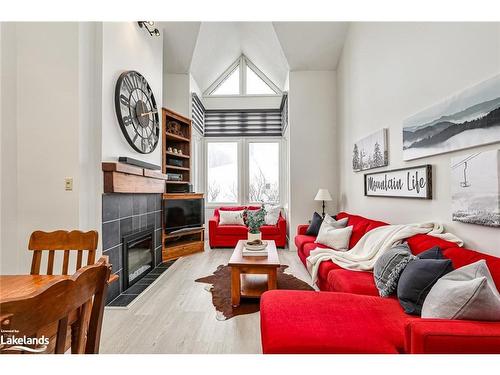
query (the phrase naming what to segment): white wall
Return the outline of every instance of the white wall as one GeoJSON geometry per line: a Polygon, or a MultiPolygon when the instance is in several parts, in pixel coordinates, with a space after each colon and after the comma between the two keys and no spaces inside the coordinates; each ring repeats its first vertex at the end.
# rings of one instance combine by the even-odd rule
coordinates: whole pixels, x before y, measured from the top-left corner
{"type": "MultiPolygon", "coordinates": [[[[335,147],[339,148],[340,170],[340,208],[364,216],[396,223],[404,223],[428,220],[437,220],[445,223],[447,229],[464,239],[467,247],[500,255],[499,229],[459,223],[451,221],[450,173],[450,157],[468,154],[472,150],[463,150],[407,162],[402,161],[402,144],[401,125],[405,118],[465,88],[500,72],[500,23],[355,23],[350,27],[338,69],[338,111],[339,137],[335,147]],[[389,128],[389,169],[428,163],[433,165],[434,172],[433,181],[434,199],[429,201],[389,198],[363,197],[363,173],[353,173],[351,159],[353,142],[383,127],[389,128]]],[[[499,148],[499,144],[475,148],[474,152],[499,148]]]]}
{"type": "MultiPolygon", "coordinates": [[[[291,235],[295,235],[297,225],[307,223],[310,219],[314,210],[321,212],[321,202],[315,202],[314,198],[319,188],[328,188],[333,197],[337,196],[336,181],[337,170],[336,147],[336,95],[335,91],[336,74],[332,71],[291,71],[289,75],[289,116],[290,180],[290,189],[289,222],[291,235]]],[[[334,213],[336,208],[333,202],[327,202],[327,212],[334,213]]]]}
{"type": "Polygon", "coordinates": [[[139,154],[129,145],[124,137],[118,124],[114,107],[114,96],[116,81],[122,72],[128,70],[135,70],[144,76],[152,88],[159,109],[163,102],[162,96],[163,80],[163,46],[162,37],[150,37],[144,30],[139,28],[136,22],[105,22],[102,26],[102,160],[109,161],[117,160],[118,156],[127,156],[159,165],[161,164],[161,138],[156,149],[151,154],[139,154]]]}
{"type": "Polygon", "coordinates": [[[164,74],[163,81],[163,106],[176,112],[186,117],[190,117],[190,103],[191,99],[190,88],[190,79],[189,74],[164,74]]]}
{"type": "Polygon", "coordinates": [[[4,110],[8,104],[9,111],[2,112],[2,202],[7,204],[2,206],[2,273],[25,273],[29,271],[30,257],[27,247],[29,236],[36,229],[49,230],[79,228],[79,194],[80,188],[79,167],[79,28],[77,23],[22,23],[22,33],[15,24],[2,25],[2,51],[2,90],[9,90],[10,96],[2,95],[4,110]],[[74,190],[70,192],[64,190],[64,177],[74,177],[74,190]]]}

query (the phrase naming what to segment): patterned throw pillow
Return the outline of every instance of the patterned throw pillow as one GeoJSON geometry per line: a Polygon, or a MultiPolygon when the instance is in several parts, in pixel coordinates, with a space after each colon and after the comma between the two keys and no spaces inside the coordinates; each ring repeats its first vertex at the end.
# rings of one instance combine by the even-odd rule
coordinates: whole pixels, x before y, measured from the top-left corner
{"type": "Polygon", "coordinates": [[[401,274],[406,266],[411,260],[416,258],[411,252],[407,243],[403,243],[395,246],[381,255],[377,260],[374,266],[374,280],[381,297],[387,297],[395,291],[401,274]]]}
{"type": "Polygon", "coordinates": [[[232,211],[225,211],[220,210],[219,213],[220,220],[219,221],[219,225],[245,225],[243,217],[244,215],[244,210],[232,211]]]}
{"type": "Polygon", "coordinates": [[[264,209],[266,210],[265,221],[265,225],[276,225],[279,219],[281,208],[279,205],[266,205],[268,204],[264,205],[264,209]]]}

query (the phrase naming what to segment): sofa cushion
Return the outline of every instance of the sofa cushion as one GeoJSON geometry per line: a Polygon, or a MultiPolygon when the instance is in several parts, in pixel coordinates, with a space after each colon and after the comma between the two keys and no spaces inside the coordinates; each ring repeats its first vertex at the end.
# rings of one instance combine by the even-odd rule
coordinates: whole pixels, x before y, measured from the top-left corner
{"type": "Polygon", "coordinates": [[[261,231],[263,235],[277,235],[280,233],[279,228],[277,225],[263,225],[262,227],[261,225],[260,231],[261,231]]]}
{"type": "Polygon", "coordinates": [[[296,237],[295,235],[294,241],[296,246],[299,251],[302,250],[303,246],[307,243],[314,243],[316,237],[307,235],[297,235],[296,237]]]}
{"type": "Polygon", "coordinates": [[[241,238],[247,238],[248,230],[247,226],[241,225],[221,225],[217,227],[217,234],[219,235],[244,236],[241,238]]]}
{"type": "Polygon", "coordinates": [[[404,327],[409,318],[403,312],[396,299],[384,299],[374,296],[365,296],[343,293],[272,290],[264,293],[261,299],[261,328],[263,353],[309,353],[313,354],[330,353],[399,353],[404,351],[404,327]]]}
{"type": "Polygon", "coordinates": [[[464,248],[460,248],[455,246],[447,249],[443,251],[443,255],[447,258],[451,260],[455,269],[457,269],[469,264],[477,262],[479,260],[483,259],[486,261],[488,268],[495,283],[497,289],[500,290],[500,258],[489,255],[464,248]]]}
{"type": "Polygon", "coordinates": [[[235,210],[225,211],[220,211],[220,215],[219,226],[232,225],[245,225],[244,220],[244,212],[246,212],[242,210],[240,211],[233,211],[235,210]]]}
{"type": "Polygon", "coordinates": [[[484,259],[455,270],[444,276],[434,285],[425,300],[422,309],[422,318],[453,319],[478,320],[500,321],[500,295],[495,286],[485,261],[484,259]]]}
{"type": "Polygon", "coordinates": [[[247,208],[244,206],[223,206],[216,209],[219,211],[239,211],[244,210],[247,208]]]}
{"type": "Polygon", "coordinates": [[[317,238],[316,237],[315,243],[325,245],[333,249],[340,251],[347,251],[352,231],[352,226],[337,229],[323,221],[320,231],[317,238]]]}
{"type": "Polygon", "coordinates": [[[320,228],[323,221],[323,217],[315,211],[314,213],[309,226],[305,234],[309,236],[317,236],[320,228]]]}
{"type": "Polygon", "coordinates": [[[374,280],[381,297],[386,297],[392,294],[396,290],[398,281],[401,274],[406,266],[415,256],[411,254],[411,252],[406,242],[393,247],[385,252],[376,260],[373,271],[374,280]]]}
{"type": "Polygon", "coordinates": [[[327,277],[328,290],[332,291],[365,295],[379,296],[379,293],[374,281],[373,273],[369,272],[360,272],[343,269],[331,269],[327,277]]]}
{"type": "Polygon", "coordinates": [[[456,243],[451,242],[432,236],[425,234],[417,234],[407,239],[407,242],[411,250],[414,255],[418,255],[423,252],[435,246],[439,246],[443,251],[449,248],[457,247],[456,243]]]}
{"type": "Polygon", "coordinates": [[[433,246],[433,247],[419,254],[418,257],[420,259],[443,259],[444,257],[442,251],[442,249],[438,246],[433,246]]]}
{"type": "Polygon", "coordinates": [[[335,216],[337,220],[347,217],[348,219],[347,226],[353,226],[353,229],[349,243],[349,249],[355,246],[357,242],[361,239],[365,233],[380,226],[386,225],[388,224],[380,221],[372,220],[356,215],[352,215],[345,212],[341,212],[335,216]]]}
{"type": "Polygon", "coordinates": [[[397,288],[397,296],[406,313],[420,316],[423,303],[428,293],[439,278],[454,270],[450,259],[435,260],[437,259],[419,259],[417,258],[409,262],[402,273],[399,280],[397,288]]]}

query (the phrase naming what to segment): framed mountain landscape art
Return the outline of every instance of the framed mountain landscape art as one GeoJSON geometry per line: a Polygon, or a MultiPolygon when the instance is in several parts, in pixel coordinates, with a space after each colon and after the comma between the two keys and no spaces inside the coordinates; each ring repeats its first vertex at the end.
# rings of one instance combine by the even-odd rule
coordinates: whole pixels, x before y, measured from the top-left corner
{"type": "Polygon", "coordinates": [[[353,148],[352,165],[354,171],[360,171],[389,165],[388,164],[387,137],[387,129],[384,128],[362,139],[355,143],[353,148]]]}
{"type": "Polygon", "coordinates": [[[440,103],[406,119],[403,124],[403,160],[410,160],[476,146],[500,141],[500,75],[497,75],[457,94],[440,103]]]}
{"type": "Polygon", "coordinates": [[[500,227],[500,150],[491,150],[493,151],[478,152],[458,157],[451,158],[451,184],[452,206],[452,220],[467,223],[496,227],[500,227]]]}

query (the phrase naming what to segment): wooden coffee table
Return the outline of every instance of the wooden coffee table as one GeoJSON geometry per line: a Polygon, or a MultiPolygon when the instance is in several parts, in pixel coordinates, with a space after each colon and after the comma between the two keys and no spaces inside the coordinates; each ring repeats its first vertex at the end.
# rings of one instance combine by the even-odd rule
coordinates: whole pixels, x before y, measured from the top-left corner
{"type": "Polygon", "coordinates": [[[268,252],[268,256],[254,257],[256,256],[243,256],[242,251],[244,248],[244,240],[240,240],[237,244],[228,264],[231,268],[231,302],[234,307],[239,306],[241,297],[256,298],[260,297],[265,291],[277,288],[277,270],[280,266],[279,258],[274,240],[266,240],[268,243],[267,248],[268,252]]]}

